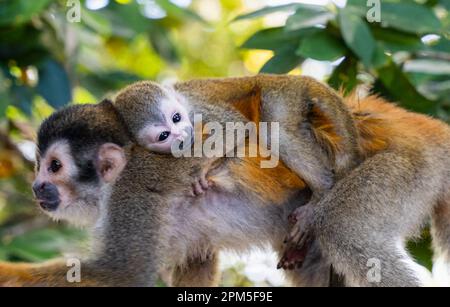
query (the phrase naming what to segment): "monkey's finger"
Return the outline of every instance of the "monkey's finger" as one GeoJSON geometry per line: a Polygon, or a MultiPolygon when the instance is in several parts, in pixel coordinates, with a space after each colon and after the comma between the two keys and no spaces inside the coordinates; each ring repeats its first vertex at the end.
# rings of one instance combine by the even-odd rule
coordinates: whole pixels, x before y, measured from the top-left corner
{"type": "Polygon", "coordinates": [[[287,251],[285,251],[285,252],[281,259],[278,263],[277,265],[277,269],[286,269],[288,260],[287,255],[286,256],[287,251]]]}
{"type": "Polygon", "coordinates": [[[307,239],[307,235],[304,233],[303,233],[296,242],[297,242],[296,246],[298,247],[296,248],[302,249],[305,245],[307,239]]]}
{"type": "Polygon", "coordinates": [[[277,266],[277,270],[281,269],[282,267],[283,269],[284,263],[284,258],[283,258],[278,262],[277,266]]]}
{"type": "Polygon", "coordinates": [[[290,240],[288,240],[292,243],[295,243],[299,241],[303,234],[304,233],[302,227],[298,226],[294,227],[290,234],[290,240]]]}
{"type": "Polygon", "coordinates": [[[202,176],[199,181],[199,183],[202,189],[206,190],[207,189],[210,187],[209,182],[206,178],[202,176]]]}
{"type": "Polygon", "coordinates": [[[190,197],[196,197],[197,195],[196,196],[194,192],[194,188],[192,185],[192,188],[189,194],[190,197]]]}
{"type": "Polygon", "coordinates": [[[196,182],[195,185],[195,190],[196,190],[198,195],[203,195],[201,194],[205,193],[205,191],[200,183],[201,182],[196,182]]]}
{"type": "Polygon", "coordinates": [[[294,213],[296,212],[291,212],[293,213],[289,214],[288,218],[288,222],[291,227],[295,225],[298,221],[297,216],[298,215],[294,213]]]}
{"type": "Polygon", "coordinates": [[[202,195],[204,192],[204,191],[200,183],[201,182],[196,181],[193,185],[194,192],[198,197],[198,195],[202,195]]]}
{"type": "Polygon", "coordinates": [[[297,247],[298,249],[305,250],[306,253],[306,251],[310,245],[312,241],[312,236],[308,234],[305,234],[299,242],[298,241],[297,247]]]}
{"type": "Polygon", "coordinates": [[[293,243],[295,245],[295,249],[296,248],[303,246],[302,244],[304,241],[305,235],[306,234],[302,232],[300,233],[299,233],[297,237],[294,238],[293,243]]]}
{"type": "Polygon", "coordinates": [[[289,269],[290,263],[291,253],[291,249],[289,246],[289,248],[285,250],[282,257],[277,266],[278,269],[282,269],[281,268],[285,270],[289,269]]]}
{"type": "Polygon", "coordinates": [[[292,243],[293,238],[297,235],[300,230],[300,225],[299,227],[298,223],[295,225],[294,225],[287,236],[287,240],[288,242],[291,241],[292,243]]]}

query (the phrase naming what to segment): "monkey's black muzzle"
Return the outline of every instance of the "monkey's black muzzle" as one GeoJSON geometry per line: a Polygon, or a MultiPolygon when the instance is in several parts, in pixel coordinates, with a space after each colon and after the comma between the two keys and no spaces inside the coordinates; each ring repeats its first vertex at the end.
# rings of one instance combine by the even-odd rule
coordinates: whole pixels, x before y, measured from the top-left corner
{"type": "Polygon", "coordinates": [[[57,209],[60,203],[59,193],[56,186],[54,184],[47,182],[42,183],[34,183],[32,187],[35,196],[38,201],[41,208],[46,211],[53,211],[57,209]]]}

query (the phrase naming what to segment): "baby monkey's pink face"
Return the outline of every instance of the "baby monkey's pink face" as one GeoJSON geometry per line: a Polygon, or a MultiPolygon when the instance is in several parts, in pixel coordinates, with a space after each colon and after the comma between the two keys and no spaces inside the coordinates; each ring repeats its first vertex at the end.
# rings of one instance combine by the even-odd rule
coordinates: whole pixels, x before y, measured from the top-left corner
{"type": "Polygon", "coordinates": [[[151,151],[161,153],[171,153],[173,145],[177,149],[182,150],[190,147],[193,140],[193,126],[189,118],[189,114],[185,105],[179,101],[178,97],[168,97],[161,100],[157,116],[153,116],[153,118],[161,118],[157,121],[149,121],[139,133],[139,142],[146,148],[151,151]]]}

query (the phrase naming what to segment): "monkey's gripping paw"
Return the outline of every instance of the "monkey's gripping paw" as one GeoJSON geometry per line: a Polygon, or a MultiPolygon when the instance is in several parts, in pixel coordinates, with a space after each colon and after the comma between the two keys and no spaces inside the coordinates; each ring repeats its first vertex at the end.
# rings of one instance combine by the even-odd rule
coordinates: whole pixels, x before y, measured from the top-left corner
{"type": "Polygon", "coordinates": [[[296,209],[289,217],[289,223],[292,225],[291,230],[284,242],[286,245],[284,253],[278,265],[278,268],[289,269],[291,270],[296,268],[300,268],[302,265],[308,252],[310,246],[314,238],[313,223],[314,216],[313,211],[313,205],[306,205],[296,209]]]}
{"type": "Polygon", "coordinates": [[[305,259],[307,253],[307,249],[298,249],[295,247],[289,247],[287,248],[286,248],[282,257],[277,266],[277,269],[293,270],[297,268],[301,268],[305,259]]]}
{"type": "Polygon", "coordinates": [[[192,189],[191,196],[195,197],[203,194],[212,186],[212,182],[207,180],[204,176],[201,176],[200,178],[194,181],[192,185],[192,189]]]}

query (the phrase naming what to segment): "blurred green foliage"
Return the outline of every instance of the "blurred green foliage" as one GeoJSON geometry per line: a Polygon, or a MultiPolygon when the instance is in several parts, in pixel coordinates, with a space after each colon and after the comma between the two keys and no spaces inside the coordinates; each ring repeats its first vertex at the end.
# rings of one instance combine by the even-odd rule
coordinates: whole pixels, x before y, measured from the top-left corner
{"type": "Polygon", "coordinates": [[[450,95],[450,33],[448,8],[450,1],[446,0],[417,1],[405,0],[381,0],[379,20],[375,22],[368,17],[376,17],[377,5],[368,5],[367,1],[355,0],[348,0],[346,7],[309,5],[298,3],[265,8],[239,17],[235,20],[241,20],[259,17],[279,11],[292,11],[284,26],[261,30],[248,39],[242,46],[246,48],[274,50],[274,56],[262,67],[261,71],[271,73],[287,73],[308,59],[334,62],[334,69],[328,81],[333,87],[350,92],[363,81],[372,85],[373,91],[412,110],[438,116],[449,121],[450,95]]]}
{"type": "MultiPolygon", "coordinates": [[[[267,7],[242,15],[248,1],[240,0],[194,0],[190,1],[140,0],[81,1],[80,22],[69,22],[75,17],[73,3],[78,1],[54,0],[0,0],[0,259],[15,261],[39,261],[54,257],[69,246],[84,239],[84,232],[53,223],[39,213],[33,202],[29,187],[33,177],[33,167],[30,143],[40,122],[54,110],[71,103],[96,102],[135,80],[148,79],[158,80],[239,75],[260,72],[301,74],[303,62],[313,59],[332,66],[332,72],[327,79],[329,84],[348,93],[361,84],[367,85],[376,93],[398,102],[407,108],[450,120],[450,0],[382,0],[381,22],[368,22],[366,1],[348,0],[347,7],[307,5],[298,3],[267,7]],[[289,14],[286,22],[276,27],[265,28],[265,19],[280,12],[289,14]],[[102,7],[92,8],[88,3],[103,3],[102,7]]],[[[422,241],[410,244],[410,248],[423,264],[430,266],[430,238],[427,231],[422,241]]],[[[250,285],[249,280],[239,275],[237,268],[224,275],[224,284],[250,285]]]]}

